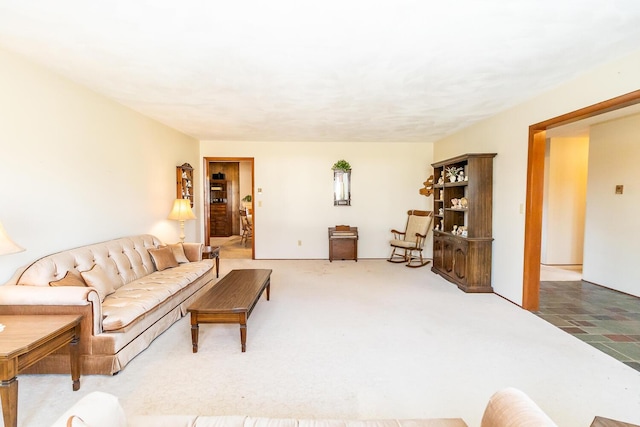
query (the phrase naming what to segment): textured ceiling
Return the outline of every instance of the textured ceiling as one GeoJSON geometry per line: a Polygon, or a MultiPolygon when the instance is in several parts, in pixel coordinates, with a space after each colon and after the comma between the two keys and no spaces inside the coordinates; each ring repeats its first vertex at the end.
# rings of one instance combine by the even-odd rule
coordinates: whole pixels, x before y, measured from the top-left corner
{"type": "Polygon", "coordinates": [[[640,0],[417,0],[327,0],[311,2],[300,0],[199,0],[0,0],[0,46],[22,54],[77,82],[198,139],[272,141],[314,141],[431,142],[543,92],[591,68],[640,49],[640,0]]]}

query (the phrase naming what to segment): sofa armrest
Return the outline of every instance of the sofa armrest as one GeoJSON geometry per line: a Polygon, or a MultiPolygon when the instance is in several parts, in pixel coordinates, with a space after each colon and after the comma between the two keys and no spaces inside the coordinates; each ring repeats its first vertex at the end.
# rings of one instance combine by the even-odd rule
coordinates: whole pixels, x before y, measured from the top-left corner
{"type": "MultiPolygon", "coordinates": [[[[102,332],[102,310],[100,298],[96,290],[92,287],[66,286],[55,287],[20,285],[5,285],[0,287],[0,313],[9,313],[9,309],[12,314],[63,314],[65,306],[70,307],[87,306],[87,312],[92,314],[91,322],[94,336],[102,332]]],[[[78,313],[70,309],[69,314],[78,313]]]]}
{"type": "Polygon", "coordinates": [[[127,427],[127,422],[125,414],[116,396],[103,392],[95,391],[88,394],[82,398],[60,416],[51,427],[83,426],[102,427],[127,427]],[[70,425],[67,423],[70,417],[74,418],[70,425]]]}
{"type": "Polygon", "coordinates": [[[202,253],[204,246],[202,243],[195,243],[187,242],[183,243],[183,247],[185,254],[187,258],[190,262],[201,261],[202,259],[202,253]]]}
{"type": "Polygon", "coordinates": [[[481,421],[481,427],[558,427],[542,410],[536,403],[523,392],[515,388],[510,387],[499,391],[492,395],[487,405],[481,421]]]}

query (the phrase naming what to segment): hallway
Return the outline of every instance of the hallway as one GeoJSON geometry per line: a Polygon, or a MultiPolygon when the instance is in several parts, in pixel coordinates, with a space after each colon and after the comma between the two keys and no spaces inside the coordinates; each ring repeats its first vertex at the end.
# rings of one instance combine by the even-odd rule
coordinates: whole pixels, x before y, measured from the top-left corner
{"type": "Polygon", "coordinates": [[[233,235],[228,237],[210,237],[210,246],[220,246],[220,259],[252,259],[252,244],[251,240],[247,245],[241,242],[241,236],[237,235],[233,235]]]}

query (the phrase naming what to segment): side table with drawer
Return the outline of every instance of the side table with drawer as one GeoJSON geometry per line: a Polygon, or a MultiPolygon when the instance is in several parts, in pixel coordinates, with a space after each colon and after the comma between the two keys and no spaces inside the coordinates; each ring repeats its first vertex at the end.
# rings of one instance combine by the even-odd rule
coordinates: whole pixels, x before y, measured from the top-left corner
{"type": "Polygon", "coordinates": [[[218,246],[204,246],[202,254],[203,255],[203,259],[215,259],[216,274],[216,278],[220,277],[219,276],[219,261],[220,247],[218,246]]]}

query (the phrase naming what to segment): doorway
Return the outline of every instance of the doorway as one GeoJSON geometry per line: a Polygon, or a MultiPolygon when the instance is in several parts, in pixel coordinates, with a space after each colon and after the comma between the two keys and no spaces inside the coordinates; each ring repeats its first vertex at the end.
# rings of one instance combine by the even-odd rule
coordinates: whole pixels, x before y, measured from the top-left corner
{"type": "Polygon", "coordinates": [[[589,152],[589,127],[585,126],[575,129],[571,126],[565,126],[547,131],[547,144],[545,160],[545,172],[541,259],[541,281],[559,278],[575,278],[577,272],[582,270],[584,248],[586,205],[589,152]]]}
{"type": "Polygon", "coordinates": [[[242,157],[205,157],[203,167],[204,175],[204,228],[206,245],[221,246],[220,258],[240,258],[255,259],[255,233],[252,231],[249,237],[243,227],[241,217],[241,208],[244,212],[251,211],[252,230],[255,230],[255,211],[251,203],[243,200],[253,200],[254,174],[254,159],[242,157]]]}
{"type": "Polygon", "coordinates": [[[553,128],[573,123],[640,103],[640,90],[639,90],[571,112],[530,126],[529,131],[526,201],[524,255],[523,282],[523,308],[532,311],[539,310],[539,294],[542,239],[542,227],[546,138],[546,131],[553,128]]]}

